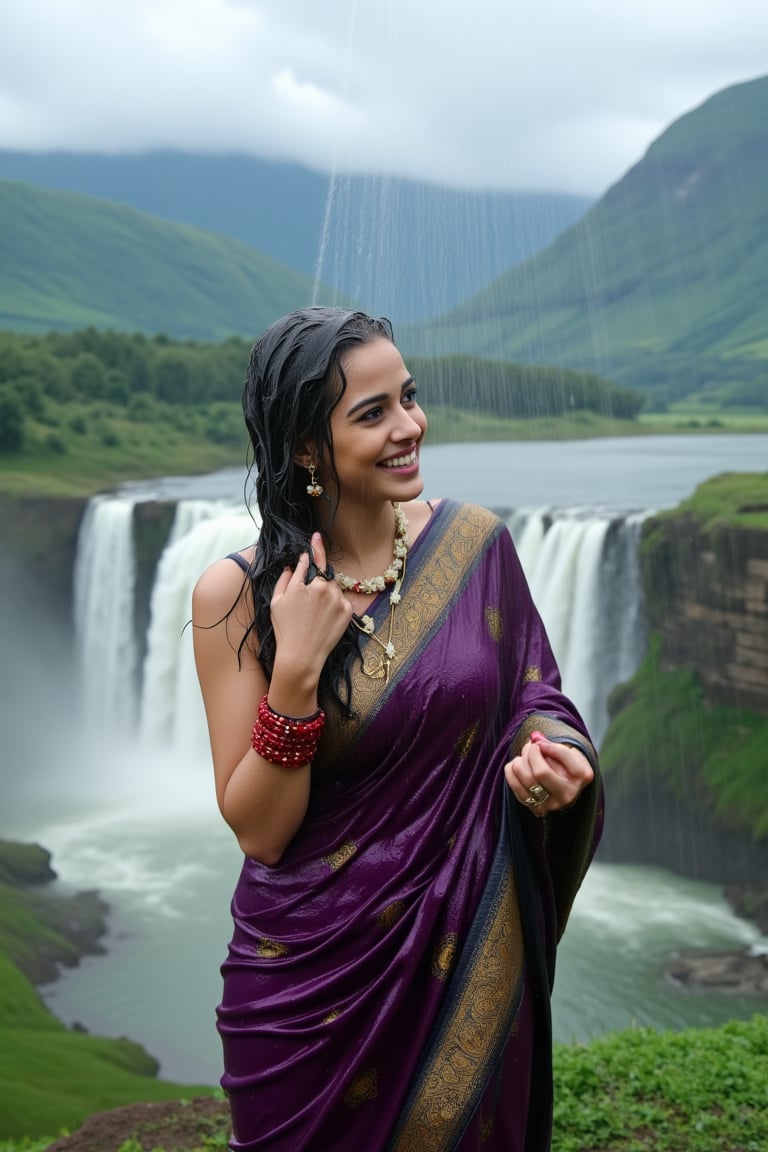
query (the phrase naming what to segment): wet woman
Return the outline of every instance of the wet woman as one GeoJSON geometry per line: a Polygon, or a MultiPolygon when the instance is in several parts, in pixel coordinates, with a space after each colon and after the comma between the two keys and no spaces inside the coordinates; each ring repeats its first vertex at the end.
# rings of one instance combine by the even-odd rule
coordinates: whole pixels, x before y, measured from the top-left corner
{"type": "Polygon", "coordinates": [[[261,527],[256,545],[222,559],[202,574],[193,597],[195,656],[208,721],[218,804],[246,856],[232,903],[234,933],[223,968],[224,986],[218,1018],[233,1125],[232,1148],[242,1152],[545,1150],[549,1147],[552,1105],[550,998],[557,942],[599,837],[602,804],[596,757],[580,715],[561,691],[558,670],[506,526],[483,508],[444,499],[423,500],[419,458],[427,421],[388,322],[341,309],[313,308],[293,313],[270,326],[252,350],[242,404],[253,449],[261,527]]]}

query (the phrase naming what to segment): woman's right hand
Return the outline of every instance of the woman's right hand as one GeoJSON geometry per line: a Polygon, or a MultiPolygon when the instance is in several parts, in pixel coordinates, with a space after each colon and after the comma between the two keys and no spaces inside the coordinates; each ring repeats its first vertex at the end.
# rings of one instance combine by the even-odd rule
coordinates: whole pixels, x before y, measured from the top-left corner
{"type": "MultiPolygon", "coordinates": [[[[271,608],[277,648],[272,676],[269,684],[252,644],[241,646],[252,618],[252,601],[241,571],[230,559],[219,560],[200,577],[193,596],[195,658],[208,721],[218,804],[246,855],[274,867],[306,814],[310,790],[311,766],[284,767],[262,759],[251,746],[251,733],[261,698],[267,693],[271,708],[285,716],[304,717],[316,712],[319,676],[326,658],[347,627],[353,611],[336,582],[317,577],[307,586],[304,582],[310,564],[307,552],[300,557],[294,572],[287,568],[275,585],[271,608]]],[[[311,542],[317,565],[325,571],[326,559],[321,537],[315,536],[311,542]]]]}
{"type": "MultiPolygon", "coordinates": [[[[351,620],[353,609],[335,580],[318,575],[309,584],[305,582],[310,563],[308,551],[300,555],[295,569],[286,568],[276,582],[271,602],[271,617],[275,634],[276,650],[270,699],[277,682],[314,680],[316,684],[327,657],[340,640],[351,620]]],[[[315,564],[321,573],[326,570],[327,558],[321,535],[314,532],[311,543],[315,564]]]]}

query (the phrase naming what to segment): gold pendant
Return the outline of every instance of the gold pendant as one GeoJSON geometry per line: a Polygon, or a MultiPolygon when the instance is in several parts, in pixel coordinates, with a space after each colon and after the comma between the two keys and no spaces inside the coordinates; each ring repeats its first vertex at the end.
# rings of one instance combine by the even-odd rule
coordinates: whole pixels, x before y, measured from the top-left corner
{"type": "Polygon", "coordinates": [[[379,679],[384,678],[385,684],[389,684],[391,663],[395,656],[395,649],[391,639],[392,624],[390,620],[390,631],[386,644],[382,641],[371,631],[366,630],[368,637],[377,644],[384,654],[378,658],[378,664],[366,666],[364,661],[362,668],[363,674],[373,679],[379,679]]]}
{"type": "Polygon", "coordinates": [[[365,676],[372,679],[384,679],[386,684],[389,684],[390,665],[390,661],[382,658],[375,666],[368,666],[363,663],[362,671],[365,676]]]}
{"type": "Polygon", "coordinates": [[[367,614],[360,617],[353,614],[352,622],[357,629],[365,635],[381,649],[383,655],[378,658],[378,662],[374,664],[368,664],[363,660],[362,671],[365,676],[372,679],[383,679],[388,686],[390,679],[391,664],[396,654],[393,640],[394,614],[396,606],[400,601],[400,588],[405,575],[405,556],[401,571],[390,597],[390,603],[388,633],[386,643],[375,634],[375,624],[373,618],[367,614]]]}

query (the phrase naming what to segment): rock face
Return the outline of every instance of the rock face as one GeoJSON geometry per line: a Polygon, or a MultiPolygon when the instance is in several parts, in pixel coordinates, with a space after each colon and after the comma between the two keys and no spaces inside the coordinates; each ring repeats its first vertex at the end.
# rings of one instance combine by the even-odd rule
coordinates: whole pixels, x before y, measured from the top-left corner
{"type": "Polygon", "coordinates": [[[609,780],[606,786],[606,832],[599,851],[600,860],[615,863],[649,864],[667,869],[676,874],[724,886],[729,902],[738,913],[755,922],[763,932],[768,933],[768,879],[768,841],[754,839],[745,829],[730,829],[676,794],[660,780],[650,775],[634,781],[632,787],[612,789],[609,780]]]}
{"type": "Polygon", "coordinates": [[[768,955],[742,952],[705,952],[698,954],[686,954],[675,959],[668,970],[668,975],[675,983],[687,988],[707,988],[736,995],[768,997],[768,955]]]}
{"type": "Polygon", "coordinates": [[[730,524],[705,531],[693,516],[684,516],[649,520],[645,528],[642,555],[646,606],[650,627],[661,634],[664,657],[670,663],[695,668],[710,701],[768,714],[768,532],[730,524]]]}
{"type": "Polygon", "coordinates": [[[3,543],[0,561],[0,586],[4,586],[6,567],[27,584],[44,592],[45,604],[62,619],[69,619],[72,613],[74,564],[79,526],[86,502],[77,498],[55,498],[31,496],[17,497],[2,495],[0,499],[0,539],[3,543]]]}
{"type": "Polygon", "coordinates": [[[603,744],[607,778],[607,826],[600,856],[609,861],[659,865],[679,874],[723,885],[734,908],[768,932],[768,837],[764,834],[765,782],[768,764],[754,763],[768,746],[768,501],[768,475],[713,478],[677,509],[645,521],[641,547],[644,605],[653,640],[652,677],[641,672],[614,693],[611,726],[603,744]],[[674,713],[665,708],[670,684],[682,675],[690,676],[700,687],[699,713],[678,702],[674,713]],[[701,764],[711,754],[733,770],[719,773],[717,791],[701,764]],[[751,779],[752,806],[739,784],[751,779]],[[750,749],[748,766],[737,756],[745,747],[750,749]],[[728,713],[707,728],[716,709],[728,713]],[[757,502],[745,503],[746,492],[756,492],[757,502]],[[718,747],[718,733],[728,732],[718,747]]]}
{"type": "MultiPolygon", "coordinates": [[[[73,638],[74,572],[80,526],[88,500],[76,498],[15,497],[0,495],[0,538],[3,542],[3,553],[0,557],[0,591],[14,603],[21,588],[30,599],[36,598],[39,610],[54,616],[59,627],[63,624],[70,644],[73,638]]],[[[134,537],[136,549],[135,617],[140,660],[144,654],[152,588],[158,562],[171,528],[176,503],[166,500],[137,502],[133,513],[135,528],[134,537]]]]}
{"type": "Polygon", "coordinates": [[[76,966],[84,955],[104,953],[103,939],[107,930],[107,905],[95,890],[67,894],[50,887],[57,875],[50,865],[50,853],[39,845],[0,840],[0,902],[2,909],[3,947],[9,959],[36,985],[54,981],[62,966],[76,966]]]}

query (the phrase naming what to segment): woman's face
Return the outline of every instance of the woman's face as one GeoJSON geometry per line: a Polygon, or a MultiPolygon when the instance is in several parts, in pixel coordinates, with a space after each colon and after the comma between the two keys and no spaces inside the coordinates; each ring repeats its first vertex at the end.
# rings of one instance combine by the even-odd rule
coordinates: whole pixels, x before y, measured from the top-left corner
{"type": "MultiPolygon", "coordinates": [[[[341,362],[347,385],[331,416],[330,423],[335,461],[343,503],[387,500],[405,502],[416,498],[423,489],[418,453],[427,427],[426,417],[416,401],[416,387],[396,346],[384,337],[371,342],[358,345],[344,355],[341,362]]],[[[333,497],[337,496],[329,468],[320,469],[321,481],[333,497]]]]}

